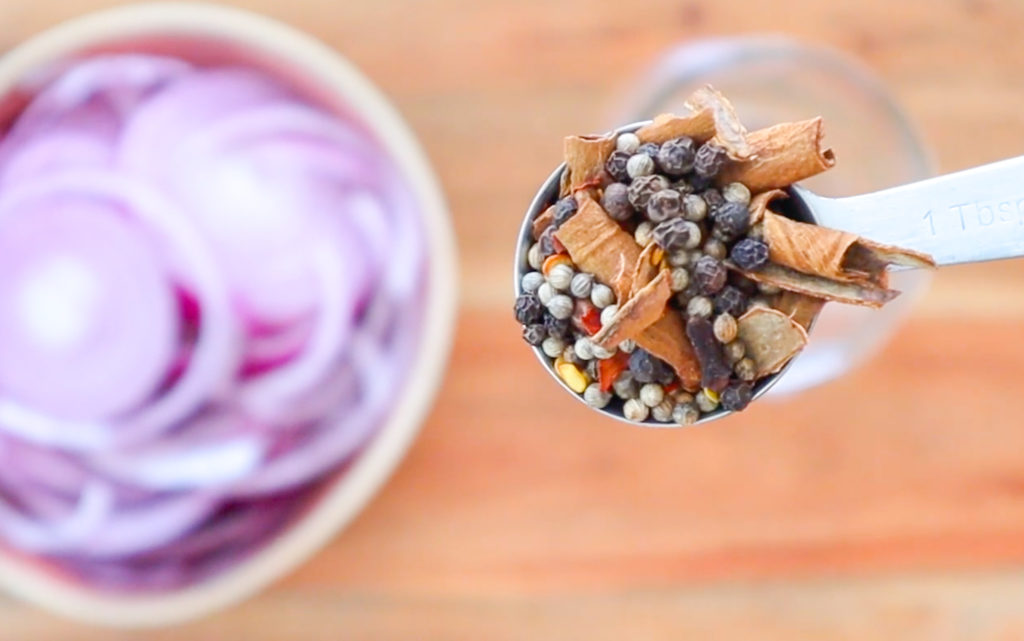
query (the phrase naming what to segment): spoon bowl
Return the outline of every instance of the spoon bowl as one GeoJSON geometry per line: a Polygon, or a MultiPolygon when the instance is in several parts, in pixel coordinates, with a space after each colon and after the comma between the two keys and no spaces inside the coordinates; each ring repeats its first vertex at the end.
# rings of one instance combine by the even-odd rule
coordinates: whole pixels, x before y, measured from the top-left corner
{"type": "MultiPolygon", "coordinates": [[[[516,297],[524,293],[521,285],[523,276],[532,270],[527,262],[527,253],[533,243],[532,232],[532,222],[559,198],[561,176],[566,167],[563,162],[552,173],[542,185],[530,203],[519,231],[516,252],[514,272],[514,292],[516,297]]],[[[623,412],[623,401],[616,397],[603,408],[596,408],[586,404],[582,396],[571,389],[558,375],[554,367],[554,359],[549,357],[538,347],[531,347],[541,365],[563,389],[577,400],[596,412],[617,420],[634,425],[658,428],[674,428],[683,427],[675,423],[656,421],[650,417],[644,421],[636,421],[626,418],[623,412]]],[[[753,388],[753,400],[759,399],[787,372],[797,358],[793,358],[778,372],[763,378],[756,382],[753,388]]],[[[712,412],[704,414],[692,425],[705,424],[726,417],[734,412],[720,408],[712,412]]],[[[617,134],[635,131],[651,121],[643,121],[623,126],[613,132],[617,134]]]]}

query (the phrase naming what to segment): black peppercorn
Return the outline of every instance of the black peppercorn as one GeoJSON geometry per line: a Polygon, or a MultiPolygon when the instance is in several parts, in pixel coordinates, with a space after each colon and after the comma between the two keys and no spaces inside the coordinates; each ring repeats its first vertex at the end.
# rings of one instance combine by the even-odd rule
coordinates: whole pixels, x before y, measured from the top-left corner
{"type": "Polygon", "coordinates": [[[703,295],[713,295],[719,292],[725,286],[728,274],[725,266],[719,261],[712,257],[704,255],[694,265],[693,272],[693,276],[699,290],[703,295]]]}
{"type": "Polygon", "coordinates": [[[711,213],[714,221],[714,235],[724,242],[729,242],[743,235],[749,227],[749,214],[747,206],[738,203],[724,202],[711,213]]]}
{"type": "Polygon", "coordinates": [[[539,346],[548,336],[548,332],[543,324],[536,323],[523,326],[522,336],[527,343],[533,346],[539,346]]]}
{"type": "Polygon", "coordinates": [[[722,408],[729,411],[741,411],[747,407],[752,400],[753,394],[752,386],[748,383],[734,383],[727,386],[720,396],[720,400],[722,408]]]}
{"type": "Polygon", "coordinates": [[[736,243],[733,247],[730,253],[731,258],[741,269],[749,271],[755,271],[766,265],[769,259],[769,248],[767,244],[762,241],[749,238],[745,238],[736,243]]]}
{"type": "Polygon", "coordinates": [[[714,309],[719,313],[727,313],[736,318],[740,318],[746,310],[748,302],[748,296],[738,288],[732,285],[727,285],[714,297],[714,309]]]}
{"type": "Polygon", "coordinates": [[[576,213],[578,206],[574,197],[570,195],[556,201],[553,219],[555,227],[558,228],[572,217],[576,213]]]}
{"type": "Polygon", "coordinates": [[[724,148],[708,143],[706,143],[697,150],[694,161],[694,172],[699,176],[707,178],[712,178],[717,175],[727,160],[727,154],[724,148]]]}
{"type": "Polygon", "coordinates": [[[670,140],[661,145],[655,158],[658,168],[667,175],[674,176],[682,176],[693,169],[695,156],[695,146],[692,139],[684,136],[670,140]]]}
{"type": "Polygon", "coordinates": [[[628,186],[623,183],[617,182],[611,184],[606,187],[603,194],[601,203],[606,212],[614,219],[618,221],[625,221],[630,219],[634,215],[635,211],[629,200],[628,193],[628,186]]]}
{"type": "Polygon", "coordinates": [[[611,153],[605,164],[605,168],[608,174],[615,180],[621,182],[628,182],[630,178],[627,172],[626,167],[631,154],[617,150],[611,153]]]}
{"type": "Polygon", "coordinates": [[[514,309],[516,319],[523,325],[528,325],[537,323],[543,320],[544,312],[544,307],[536,296],[532,294],[522,294],[516,298],[514,309]]]}

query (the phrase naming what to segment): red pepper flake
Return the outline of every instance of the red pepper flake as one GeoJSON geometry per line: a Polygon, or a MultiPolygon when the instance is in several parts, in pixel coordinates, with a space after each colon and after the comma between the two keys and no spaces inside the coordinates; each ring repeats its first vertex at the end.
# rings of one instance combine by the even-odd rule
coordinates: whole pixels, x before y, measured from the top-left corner
{"type": "Polygon", "coordinates": [[[611,390],[614,382],[629,366],[629,355],[623,352],[619,351],[611,358],[598,361],[598,379],[601,391],[606,392],[611,390]]]}
{"type": "Polygon", "coordinates": [[[674,378],[671,382],[663,386],[664,388],[664,392],[668,394],[673,393],[679,390],[682,387],[678,378],[674,378]]]}

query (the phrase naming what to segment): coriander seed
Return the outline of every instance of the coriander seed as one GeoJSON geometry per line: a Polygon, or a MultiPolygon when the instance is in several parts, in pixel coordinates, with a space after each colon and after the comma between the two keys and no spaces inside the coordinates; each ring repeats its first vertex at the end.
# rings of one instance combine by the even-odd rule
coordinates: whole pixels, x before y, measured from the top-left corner
{"type": "Polygon", "coordinates": [[[551,298],[547,305],[548,312],[555,318],[560,320],[570,318],[573,312],[574,306],[574,302],[570,297],[563,294],[557,294],[551,298]]]}
{"type": "Polygon", "coordinates": [[[557,291],[564,291],[568,290],[575,273],[573,269],[568,265],[563,263],[559,263],[550,268],[547,277],[548,283],[557,291]]]}
{"type": "Polygon", "coordinates": [[[571,280],[569,290],[572,296],[578,299],[586,299],[590,296],[594,282],[593,275],[583,272],[579,272],[574,275],[571,280]]]}
{"type": "Polygon", "coordinates": [[[655,168],[654,160],[646,154],[640,153],[636,153],[629,158],[626,165],[626,171],[629,177],[635,179],[644,176],[650,175],[654,172],[655,168]]]}
{"type": "Polygon", "coordinates": [[[536,294],[542,305],[546,306],[555,295],[556,293],[553,287],[545,280],[538,288],[536,294]]]}
{"type": "Polygon", "coordinates": [[[661,385],[654,383],[647,383],[640,388],[639,397],[640,401],[649,407],[653,408],[659,404],[664,400],[664,391],[661,385]]]}
{"type": "Polygon", "coordinates": [[[662,402],[651,409],[651,417],[656,421],[663,423],[672,422],[672,413],[676,404],[671,400],[666,398],[662,402]]]}
{"type": "Polygon", "coordinates": [[[639,400],[631,398],[623,403],[623,415],[628,420],[638,422],[643,422],[648,418],[649,412],[649,408],[639,400]]]}
{"type": "Polygon", "coordinates": [[[587,405],[597,409],[601,409],[607,406],[612,397],[612,393],[603,391],[598,383],[590,383],[584,391],[583,398],[587,405]]]}
{"type": "Polygon", "coordinates": [[[588,361],[594,359],[593,342],[587,337],[580,337],[574,343],[573,348],[577,356],[584,361],[588,361]]]}
{"type": "Polygon", "coordinates": [[[530,247],[527,253],[527,261],[530,267],[535,270],[540,270],[543,263],[543,259],[541,256],[541,252],[539,243],[533,243],[530,247]]]}
{"type": "Polygon", "coordinates": [[[612,289],[606,285],[599,283],[595,283],[592,288],[590,297],[593,304],[600,309],[606,308],[610,305],[615,303],[616,299],[615,295],[612,289]]]}
{"type": "Polygon", "coordinates": [[[522,278],[521,283],[521,287],[524,292],[535,294],[540,285],[544,283],[545,279],[542,273],[538,271],[532,271],[525,274],[522,278]]]}
{"type": "Polygon", "coordinates": [[[542,350],[549,358],[555,358],[561,355],[565,348],[565,343],[559,338],[549,336],[548,338],[544,339],[541,345],[542,350]]]}
{"type": "Polygon", "coordinates": [[[603,327],[609,324],[618,311],[618,304],[612,304],[605,307],[600,313],[600,321],[603,327]]]}
{"type": "Polygon", "coordinates": [[[735,318],[729,313],[723,313],[715,318],[713,325],[714,334],[716,339],[723,344],[727,344],[736,339],[738,332],[738,324],[735,318]]]}
{"type": "Polygon", "coordinates": [[[633,132],[628,132],[619,134],[616,140],[616,150],[631,154],[635,154],[641,143],[638,137],[633,132]]]}

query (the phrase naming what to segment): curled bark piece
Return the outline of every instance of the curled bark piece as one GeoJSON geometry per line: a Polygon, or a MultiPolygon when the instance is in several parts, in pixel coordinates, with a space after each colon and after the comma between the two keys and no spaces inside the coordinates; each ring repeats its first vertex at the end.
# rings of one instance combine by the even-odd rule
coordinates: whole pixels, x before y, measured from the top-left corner
{"type": "Polygon", "coordinates": [[[683,388],[691,393],[700,390],[701,371],[697,358],[685,334],[685,328],[680,314],[670,310],[655,323],[643,331],[635,340],[640,347],[669,364],[679,377],[683,388]]]}
{"type": "Polygon", "coordinates": [[[879,308],[899,295],[898,291],[886,289],[868,282],[842,282],[800,272],[783,266],[770,263],[756,271],[740,270],[732,261],[725,261],[728,267],[757,282],[772,284],[785,290],[802,294],[825,300],[879,308]]]}
{"type": "Polygon", "coordinates": [[[634,270],[641,250],[631,235],[623,230],[603,209],[597,202],[590,198],[582,199],[578,212],[559,228],[555,236],[567,250],[574,263],[583,271],[594,275],[598,280],[612,288],[620,302],[628,299],[634,270]]]}
{"type": "Polygon", "coordinates": [[[710,110],[713,118],[715,132],[712,139],[713,143],[725,149],[732,160],[746,160],[752,156],[753,150],[747,140],[747,130],[741,123],[732,105],[721,93],[710,86],[706,86],[695,91],[686,103],[696,112],[704,110],[710,110]]]}
{"type": "Polygon", "coordinates": [[[780,189],[774,189],[758,194],[751,199],[748,209],[750,217],[750,225],[754,225],[759,223],[763,220],[765,213],[772,202],[778,199],[788,197],[787,193],[780,189]]]}
{"type": "Polygon", "coordinates": [[[532,236],[535,241],[539,240],[541,235],[547,227],[553,224],[555,207],[551,205],[532,221],[532,236]]]}
{"type": "Polygon", "coordinates": [[[757,306],[744,314],[738,321],[738,335],[746,347],[746,353],[755,361],[758,378],[778,372],[789,360],[803,349],[808,339],[806,329],[781,311],[757,306]]]}
{"type": "Polygon", "coordinates": [[[670,285],[669,272],[663,269],[653,280],[643,287],[624,304],[620,306],[612,319],[591,339],[597,344],[607,349],[616,348],[623,340],[634,339],[644,330],[653,324],[665,313],[666,305],[672,294],[670,285]]]}
{"type": "Polygon", "coordinates": [[[773,306],[777,309],[791,318],[805,329],[809,330],[811,325],[827,301],[791,291],[783,291],[778,296],[773,306]]]}
{"type": "Polygon", "coordinates": [[[718,181],[722,184],[737,181],[742,183],[755,193],[777,188],[783,188],[831,168],[836,163],[832,150],[822,146],[822,119],[818,117],[809,120],[781,124],[748,133],[746,137],[752,153],[749,160],[727,164],[719,174],[718,181]]]}
{"type": "Polygon", "coordinates": [[[767,210],[763,216],[764,241],[769,245],[771,262],[805,273],[843,282],[866,282],[882,288],[887,288],[887,267],[892,264],[920,267],[934,267],[934,263],[928,255],[880,244],[861,238],[855,234],[791,220],[767,210]]]}
{"type": "Polygon", "coordinates": [[[727,387],[733,369],[726,363],[721,342],[716,339],[711,321],[705,318],[694,316],[689,319],[686,325],[686,333],[695,353],[701,369],[701,386],[719,393],[727,387]]]}
{"type": "Polygon", "coordinates": [[[631,298],[652,281],[660,272],[659,261],[655,261],[656,253],[661,251],[653,242],[645,247],[638,257],[633,273],[629,296],[631,298]]]}
{"type": "Polygon", "coordinates": [[[575,135],[566,137],[564,143],[564,158],[566,165],[566,169],[563,173],[562,196],[575,191],[580,188],[597,184],[603,174],[605,162],[615,149],[616,139],[612,133],[601,135],[575,135]]]}
{"type": "Polygon", "coordinates": [[[652,123],[642,127],[635,132],[641,142],[652,142],[660,144],[674,138],[688,136],[698,142],[704,142],[712,138],[716,134],[714,113],[708,108],[702,108],[687,114],[682,115],[666,114],[660,114],[653,119],[652,123]]]}

